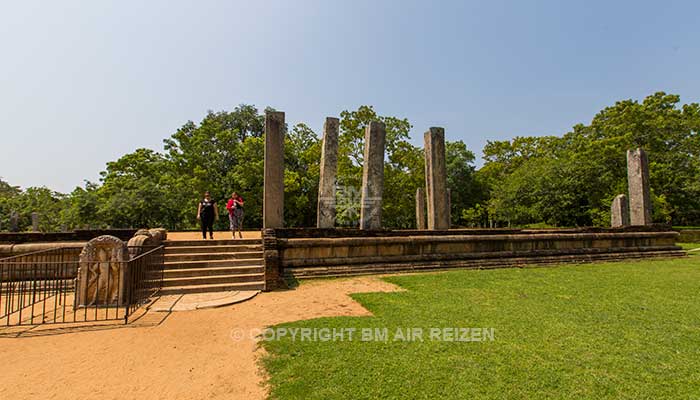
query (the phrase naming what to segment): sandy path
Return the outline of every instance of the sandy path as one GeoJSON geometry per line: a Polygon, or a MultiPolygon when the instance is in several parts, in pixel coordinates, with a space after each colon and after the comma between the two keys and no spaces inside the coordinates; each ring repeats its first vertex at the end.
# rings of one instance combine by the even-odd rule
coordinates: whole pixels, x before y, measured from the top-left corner
{"type": "MultiPolygon", "coordinates": [[[[96,327],[36,329],[25,333],[20,338],[0,337],[0,358],[2,365],[0,375],[0,399],[7,399],[163,399],[261,399],[265,397],[264,380],[256,362],[261,353],[253,339],[233,340],[230,333],[235,329],[250,330],[284,322],[328,316],[352,316],[369,315],[368,311],[350,298],[347,293],[398,290],[395,286],[373,277],[310,281],[293,290],[260,294],[250,301],[223,308],[166,314],[151,312],[127,327],[96,327]]],[[[0,328],[0,335],[9,333],[7,329],[0,328]]]]}

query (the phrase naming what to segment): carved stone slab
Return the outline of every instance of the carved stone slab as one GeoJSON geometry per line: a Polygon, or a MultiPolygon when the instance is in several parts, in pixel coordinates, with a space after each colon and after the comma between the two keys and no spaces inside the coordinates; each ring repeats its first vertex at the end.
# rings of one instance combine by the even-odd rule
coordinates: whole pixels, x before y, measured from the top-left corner
{"type": "Polygon", "coordinates": [[[89,241],[80,253],[78,275],[76,289],[76,306],[109,306],[124,305],[126,301],[127,268],[129,257],[127,245],[121,240],[111,235],[103,235],[89,241]]]}

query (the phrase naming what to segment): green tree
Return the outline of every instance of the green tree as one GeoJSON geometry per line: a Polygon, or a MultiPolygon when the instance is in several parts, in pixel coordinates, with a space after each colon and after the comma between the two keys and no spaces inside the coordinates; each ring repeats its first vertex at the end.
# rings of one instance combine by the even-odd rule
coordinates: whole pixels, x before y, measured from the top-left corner
{"type": "Polygon", "coordinates": [[[475,167],[474,165],[475,157],[474,153],[469,150],[463,141],[456,141],[454,142],[446,141],[446,157],[447,185],[451,192],[451,210],[452,224],[456,226],[460,226],[464,225],[475,226],[474,218],[464,218],[464,211],[471,209],[487,199],[485,197],[485,188],[483,184],[477,180],[475,167]]]}
{"type": "Polygon", "coordinates": [[[288,226],[309,227],[316,225],[316,211],[320,170],[321,143],[317,135],[305,124],[299,123],[285,136],[285,222],[288,226]]]}
{"type": "Polygon", "coordinates": [[[525,224],[543,222],[558,226],[609,225],[609,204],[614,196],[627,191],[626,172],[626,150],[638,147],[644,148],[649,155],[655,221],[679,224],[693,224],[699,222],[700,193],[698,184],[700,147],[698,135],[700,109],[697,103],[680,105],[680,97],[659,92],[648,97],[641,102],[630,100],[621,101],[599,112],[589,125],[579,124],[561,138],[517,138],[508,142],[489,142],[484,151],[486,163],[478,174],[488,187],[490,215],[502,223],[525,224]]]}
{"type": "Polygon", "coordinates": [[[364,160],[364,136],[366,126],[372,121],[384,122],[386,130],[385,184],[383,198],[383,220],[385,226],[400,228],[415,226],[414,206],[410,206],[413,200],[416,188],[422,180],[423,166],[418,150],[408,142],[411,126],[408,120],[378,115],[372,106],[361,106],[355,111],[341,111],[337,181],[340,189],[337,205],[338,219],[341,225],[355,226],[359,223],[360,195],[362,180],[362,167],[364,160]]]}
{"type": "Polygon", "coordinates": [[[150,227],[163,225],[168,226],[179,226],[183,217],[183,211],[177,191],[170,185],[173,181],[172,176],[172,163],[165,156],[149,149],[138,149],[133,153],[127,154],[116,161],[108,163],[106,171],[102,172],[102,185],[97,191],[98,204],[97,211],[100,220],[112,227],[150,227]]]}

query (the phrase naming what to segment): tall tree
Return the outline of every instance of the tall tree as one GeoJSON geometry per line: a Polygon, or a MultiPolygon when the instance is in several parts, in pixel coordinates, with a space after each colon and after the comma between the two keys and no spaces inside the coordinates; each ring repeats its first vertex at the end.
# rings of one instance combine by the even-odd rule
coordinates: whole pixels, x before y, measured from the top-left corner
{"type": "Polygon", "coordinates": [[[413,196],[412,194],[419,183],[423,168],[416,149],[408,142],[411,126],[408,120],[378,115],[372,106],[360,106],[356,111],[342,111],[340,123],[338,170],[338,182],[339,188],[337,205],[338,219],[341,225],[350,226],[357,226],[359,222],[362,176],[362,167],[364,160],[364,136],[366,126],[372,121],[384,122],[386,129],[386,144],[385,181],[383,209],[383,222],[388,227],[408,227],[415,224],[415,217],[407,205],[413,196]]]}

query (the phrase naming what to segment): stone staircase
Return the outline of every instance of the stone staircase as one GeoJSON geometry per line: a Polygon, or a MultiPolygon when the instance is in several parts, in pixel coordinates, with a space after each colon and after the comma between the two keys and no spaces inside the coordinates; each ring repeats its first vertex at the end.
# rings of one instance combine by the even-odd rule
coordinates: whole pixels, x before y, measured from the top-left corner
{"type": "Polygon", "coordinates": [[[163,295],[241,290],[264,290],[264,270],[262,241],[258,239],[240,239],[236,240],[205,240],[165,241],[164,275],[163,288],[159,294],[163,295]]]}

